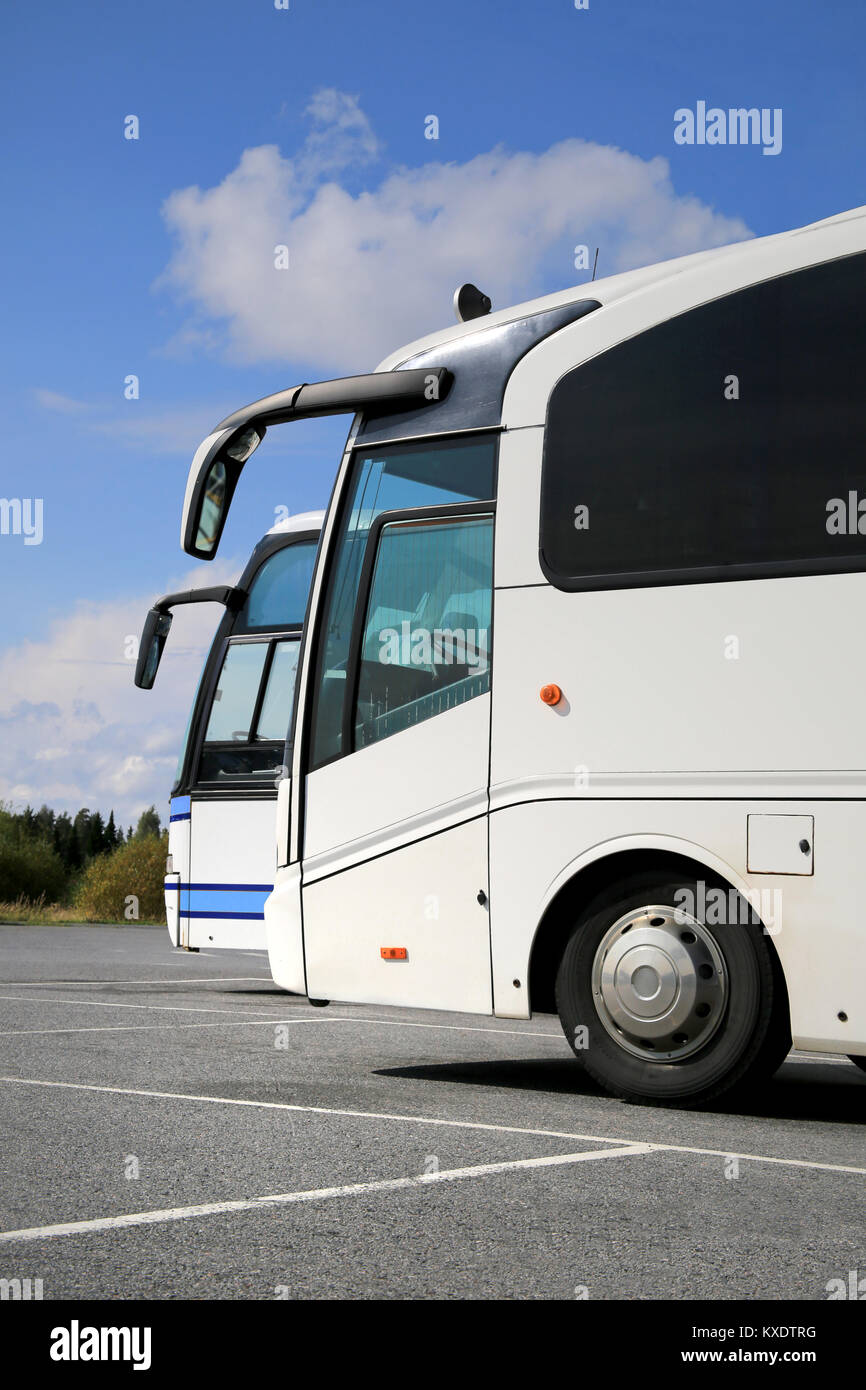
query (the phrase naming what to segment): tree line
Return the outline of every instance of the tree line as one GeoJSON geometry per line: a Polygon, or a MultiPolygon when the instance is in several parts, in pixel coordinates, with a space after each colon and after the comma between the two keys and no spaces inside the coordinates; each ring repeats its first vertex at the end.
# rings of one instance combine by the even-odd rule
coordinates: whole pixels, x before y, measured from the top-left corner
{"type": "Polygon", "coordinates": [[[40,841],[54,850],[67,870],[73,873],[82,868],[96,855],[110,853],[121,844],[136,839],[159,835],[161,830],[160,817],[153,805],[140,815],[135,830],[130,825],[125,835],[122,826],[117,826],[112,808],[106,822],[99,811],[81,808],[73,818],[66,812],[57,814],[44,803],[37,812],[28,804],[23,811],[15,812],[7,807],[0,808],[0,826],[6,821],[13,836],[17,830],[20,841],[40,841]]]}
{"type": "Polygon", "coordinates": [[[110,856],[123,846],[161,838],[160,817],[153,805],[141,814],[135,828],[118,826],[112,808],[106,821],[99,811],[82,808],[73,816],[66,812],[57,813],[45,804],[37,811],[29,805],[19,812],[0,802],[0,902],[10,902],[20,897],[31,899],[44,895],[49,902],[68,900],[90,865],[101,858],[110,856]]]}

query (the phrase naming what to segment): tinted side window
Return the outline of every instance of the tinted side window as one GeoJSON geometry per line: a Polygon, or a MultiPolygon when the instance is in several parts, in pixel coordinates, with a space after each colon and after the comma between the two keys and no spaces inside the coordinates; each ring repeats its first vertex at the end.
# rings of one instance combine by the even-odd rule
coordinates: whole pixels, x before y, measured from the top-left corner
{"type": "Polygon", "coordinates": [[[542,481],[541,557],[548,574],[561,587],[667,582],[778,572],[818,572],[835,568],[866,568],[866,516],[858,535],[857,500],[866,497],[866,395],[863,376],[866,371],[866,256],[859,255],[771,280],[698,308],[654,328],[570,372],[557,383],[549,400],[542,481]]]}
{"type": "Polygon", "coordinates": [[[267,643],[234,643],[228,647],[215,691],[205,737],[206,743],[229,741],[244,743],[248,741],[261,678],[268,651],[267,643]]]}
{"type": "Polygon", "coordinates": [[[229,787],[257,783],[270,787],[283,762],[284,748],[292,710],[299,646],[298,636],[280,639],[241,640],[229,642],[213,698],[199,764],[198,783],[229,787]]]}
{"type": "Polygon", "coordinates": [[[362,564],[372,523],[381,512],[495,498],[496,440],[495,435],[461,438],[434,438],[418,443],[356,450],[341,519],[320,628],[314,685],[312,769],[350,750],[343,747],[343,721],[349,649],[362,564]]]}
{"type": "Polygon", "coordinates": [[[493,517],[388,522],[381,529],[361,636],[357,695],[354,712],[355,747],[366,746],[458,706],[490,689],[490,632],[492,597],[493,517]]]}
{"type": "Polygon", "coordinates": [[[289,626],[302,626],[304,619],[317,548],[317,541],[291,543],[273,554],[264,562],[254,578],[249,594],[236,626],[237,630],[289,626]]]}
{"type": "Polygon", "coordinates": [[[300,640],[290,639],[275,644],[266,687],[260,713],[257,722],[255,736],[257,742],[270,741],[282,745],[285,741],[292,711],[300,645],[300,640]]]}

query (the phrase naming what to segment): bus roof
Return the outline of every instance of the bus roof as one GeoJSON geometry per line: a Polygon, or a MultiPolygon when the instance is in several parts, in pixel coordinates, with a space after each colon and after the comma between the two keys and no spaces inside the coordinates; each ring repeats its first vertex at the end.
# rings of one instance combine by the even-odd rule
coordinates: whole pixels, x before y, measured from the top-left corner
{"type": "Polygon", "coordinates": [[[288,516],[276,523],[264,535],[271,536],[304,531],[320,531],[324,522],[325,510],[314,510],[288,516]]]}
{"type": "MultiPolygon", "coordinates": [[[[380,362],[377,371],[393,370],[423,351],[435,348],[477,332],[586,299],[588,295],[604,306],[653,284],[689,271],[710,268],[721,259],[730,258],[754,259],[757,266],[772,258],[780,244],[796,237],[808,237],[811,244],[804,248],[804,260],[818,261],[822,259],[821,239],[825,232],[843,222],[866,219],[866,204],[799,228],[702,251],[582,284],[439,330],[398,349],[380,362]]],[[[837,253],[828,238],[827,258],[837,253]]]]}

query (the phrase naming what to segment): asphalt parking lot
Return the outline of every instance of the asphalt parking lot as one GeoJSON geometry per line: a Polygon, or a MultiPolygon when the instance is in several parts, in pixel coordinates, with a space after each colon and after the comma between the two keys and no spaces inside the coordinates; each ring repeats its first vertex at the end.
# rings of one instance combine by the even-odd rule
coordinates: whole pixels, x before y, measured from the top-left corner
{"type": "Polygon", "coordinates": [[[827,1299],[828,1281],[865,1276],[866,1077],[844,1058],[812,1060],[795,1054],[752,1101],[699,1113],[633,1107],[601,1095],[574,1063],[556,1019],[544,1015],[528,1022],[334,1004],[323,1010],[276,990],[258,952],[176,954],[162,929],[0,927],[0,1206],[0,1278],[42,1278],[44,1299],[494,1298],[499,1299],[827,1299]]]}

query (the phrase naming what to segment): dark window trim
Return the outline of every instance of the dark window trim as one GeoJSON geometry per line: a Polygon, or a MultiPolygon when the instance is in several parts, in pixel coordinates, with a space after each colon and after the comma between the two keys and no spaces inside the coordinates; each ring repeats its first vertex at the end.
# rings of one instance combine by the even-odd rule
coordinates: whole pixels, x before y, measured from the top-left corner
{"type": "MultiPolygon", "coordinates": [[[[304,644],[310,641],[311,647],[304,704],[302,728],[298,731],[290,730],[299,734],[301,746],[300,774],[302,778],[346,756],[341,752],[312,765],[313,737],[318,717],[320,689],[318,671],[324,638],[322,630],[324,612],[330,601],[332,582],[344,519],[351,504],[351,491],[358,456],[373,449],[385,450],[405,448],[405,442],[432,446],[445,445],[454,440],[461,441],[469,435],[490,436],[493,443],[493,500],[482,499],[472,502],[472,507],[494,505],[498,490],[499,440],[503,432],[501,427],[481,428],[423,436],[404,442],[398,440],[381,443],[364,443],[357,435],[351,436],[344,454],[350,452],[340,496],[336,498],[337,478],[326,517],[330,516],[336,499],[337,503],[329,548],[324,555],[315,628],[305,627],[304,644]]],[[[303,844],[303,810],[298,843],[303,844]]],[[[306,663],[306,653],[302,647],[300,661],[306,663]]],[[[301,693],[296,686],[296,711],[301,693]]]]}
{"type": "Polygon", "coordinates": [[[247,737],[246,745],[251,746],[255,744],[259,720],[273,663],[276,644],[276,638],[269,638],[264,662],[247,737]]]}
{"type": "MultiPolygon", "coordinates": [[[[344,697],[342,732],[343,751],[337,757],[351,756],[355,751],[355,724],[354,715],[360,677],[362,640],[381,533],[385,526],[401,523],[427,525],[452,518],[473,517],[495,521],[496,503],[492,500],[410,509],[397,509],[380,513],[370,526],[360,575],[358,593],[352,627],[346,675],[346,693],[344,697]]],[[[492,671],[492,632],[489,647],[489,663],[492,671]]],[[[493,586],[491,577],[491,607],[493,586]]]]}
{"type": "Polygon", "coordinates": [[[551,388],[546,406],[541,472],[538,535],[538,560],[543,575],[553,587],[564,592],[575,592],[670,586],[863,572],[866,568],[866,553],[841,557],[820,557],[791,560],[736,562],[726,565],[704,566],[658,570],[599,572],[581,575],[565,575],[551,565],[544,553],[545,483],[548,454],[548,424],[550,401],[559,386],[568,376],[620,347],[637,340],[652,330],[685,318],[696,310],[719,304],[772,282],[783,281],[837,262],[866,257],[866,253],[859,251],[766,276],[762,279],[693,305],[679,313],[658,321],[608,347],[563,372],[551,388]]]}
{"type": "Polygon", "coordinates": [[[228,787],[217,787],[213,784],[204,783],[194,788],[190,794],[192,803],[207,801],[218,801],[226,799],[241,800],[276,801],[278,794],[277,787],[271,783],[266,786],[261,785],[228,787]]]}
{"type": "MultiPolygon", "coordinates": [[[[430,443],[435,437],[428,434],[415,433],[403,436],[397,436],[382,441],[361,439],[353,449],[363,452],[369,452],[374,449],[425,443],[430,443]]],[[[444,438],[462,440],[475,435],[501,435],[507,432],[507,427],[501,424],[473,426],[451,430],[444,438]]]]}
{"type": "Polygon", "coordinates": [[[230,753],[255,747],[255,751],[267,753],[271,749],[275,760],[273,767],[254,773],[237,773],[237,781],[228,783],[216,778],[210,780],[202,779],[195,784],[195,794],[199,795],[202,791],[223,796],[231,792],[243,796],[250,790],[263,790],[273,786],[275,796],[276,791],[274,770],[282,769],[284,744],[279,740],[268,740],[255,745],[230,741],[216,741],[203,746],[203,754],[206,748],[208,753],[230,753]]]}
{"type": "Polygon", "coordinates": [[[565,592],[596,591],[629,588],[664,587],[709,583],[764,580],[791,577],[803,577],[862,572],[866,569],[866,555],[842,557],[837,560],[750,562],[672,570],[604,573],[581,576],[564,576],[553,570],[545,559],[539,546],[539,563],[545,577],[553,587],[565,592]]]}

